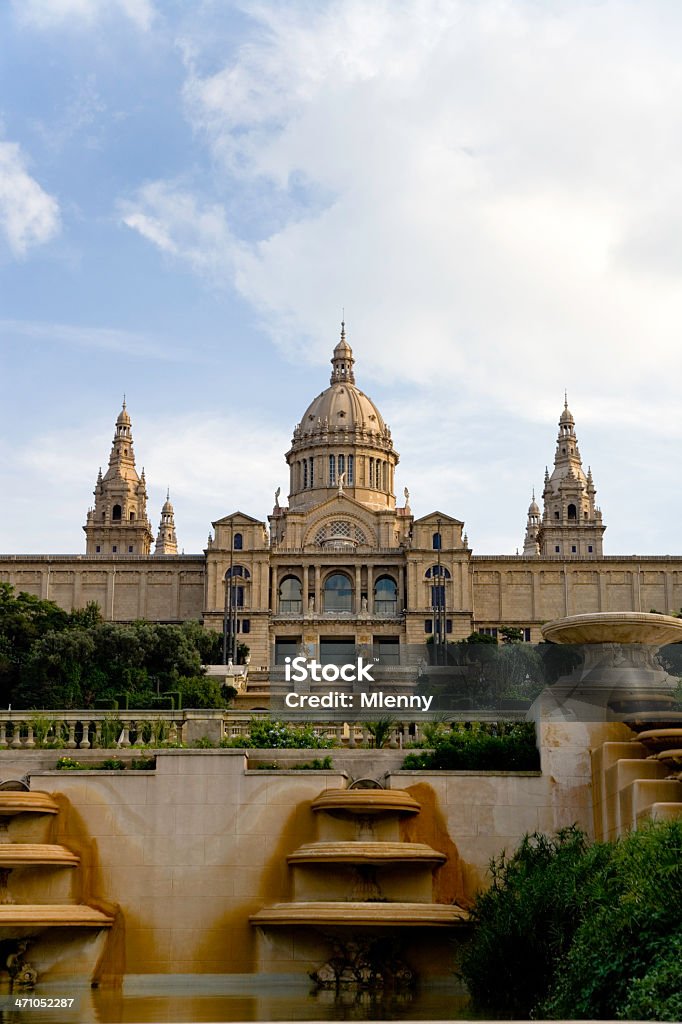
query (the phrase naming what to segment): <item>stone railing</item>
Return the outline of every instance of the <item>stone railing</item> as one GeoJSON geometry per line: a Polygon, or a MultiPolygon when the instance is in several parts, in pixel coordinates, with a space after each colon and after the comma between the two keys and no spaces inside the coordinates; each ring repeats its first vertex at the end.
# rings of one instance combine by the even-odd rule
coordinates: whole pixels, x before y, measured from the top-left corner
{"type": "MultiPolygon", "coordinates": [[[[240,712],[220,709],[211,710],[187,709],[178,711],[147,710],[109,711],[34,711],[18,712],[0,711],[0,750],[18,751],[45,748],[72,750],[154,747],[166,744],[184,744],[191,746],[204,738],[217,747],[223,739],[234,741],[249,735],[252,720],[273,718],[293,727],[311,724],[316,735],[334,742],[336,746],[350,748],[374,746],[372,715],[379,719],[388,717],[384,711],[367,711],[366,721],[320,720],[312,722],[287,717],[277,710],[240,712]]],[[[440,716],[433,714],[421,714],[418,720],[411,719],[408,712],[401,721],[399,711],[393,714],[386,730],[385,746],[395,749],[422,742],[424,735],[424,727],[440,716]]],[[[525,712],[519,709],[502,714],[493,710],[465,710],[447,714],[450,720],[494,722],[500,719],[523,720],[525,712]]]]}
{"type": "Polygon", "coordinates": [[[186,712],[154,711],[57,711],[48,711],[0,712],[0,749],[31,749],[50,746],[77,749],[148,746],[165,742],[175,743],[183,742],[186,725],[186,712]]]}

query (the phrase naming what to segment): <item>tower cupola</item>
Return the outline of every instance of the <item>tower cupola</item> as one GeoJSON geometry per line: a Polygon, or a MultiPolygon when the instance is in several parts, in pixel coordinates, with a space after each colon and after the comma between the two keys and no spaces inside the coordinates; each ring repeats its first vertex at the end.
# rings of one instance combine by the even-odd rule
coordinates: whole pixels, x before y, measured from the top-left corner
{"type": "Polygon", "coordinates": [[[154,555],[173,555],[177,554],[178,547],[174,521],[174,509],[170,499],[169,490],[166,499],[162,507],[160,523],[155,546],[154,555]]]}
{"type": "MultiPolygon", "coordinates": [[[[602,540],[604,529],[601,512],[595,503],[596,490],[590,469],[585,475],[575,430],[575,420],[569,408],[565,394],[564,406],[560,416],[552,475],[546,470],[542,497],[544,506],[541,525],[536,537],[541,556],[590,558],[602,556],[602,540]]],[[[527,535],[532,513],[529,508],[527,535]]]]}
{"type": "Polygon", "coordinates": [[[355,383],[353,351],[346,338],[345,322],[342,322],[340,339],[333,351],[330,386],[313,400],[294,429],[291,447],[285,457],[290,468],[289,508],[298,510],[311,507],[339,493],[346,493],[373,509],[395,509],[394,472],[399,456],[394,449],[390,431],[375,404],[355,383]]]}
{"type": "Polygon", "coordinates": [[[146,509],[147,497],[144,469],[140,477],[136,472],[131,421],[124,397],[122,409],[117,418],[108,467],[104,475],[99,471],[94,494],[95,504],[88,512],[85,530],[87,539],[86,553],[112,556],[149,554],[153,536],[146,509]]]}

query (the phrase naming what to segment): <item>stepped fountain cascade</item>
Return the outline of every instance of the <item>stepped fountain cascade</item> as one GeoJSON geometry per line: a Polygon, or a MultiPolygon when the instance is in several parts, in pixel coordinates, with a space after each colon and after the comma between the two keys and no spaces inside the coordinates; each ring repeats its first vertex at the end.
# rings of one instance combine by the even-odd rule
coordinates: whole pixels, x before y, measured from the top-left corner
{"type": "Polygon", "coordinates": [[[546,718],[604,722],[609,734],[605,741],[595,744],[591,752],[594,829],[596,839],[612,839],[646,822],[682,817],[682,713],[676,704],[677,679],[670,677],[659,661],[659,649],[664,645],[682,642],[682,619],[656,613],[629,613],[584,614],[557,620],[542,627],[545,639],[556,643],[579,645],[583,664],[555,684],[539,699],[546,718]]]}
{"type": "MultiPolygon", "coordinates": [[[[64,846],[43,842],[12,841],[11,824],[19,815],[24,819],[49,818],[59,813],[58,804],[49,794],[28,790],[23,783],[11,783],[0,785],[0,968],[6,965],[11,987],[16,988],[31,988],[36,982],[39,971],[54,965],[55,958],[61,960],[68,945],[61,938],[57,951],[48,949],[50,942],[43,942],[44,935],[53,929],[69,930],[69,935],[81,947],[85,936],[104,932],[112,926],[114,918],[111,914],[74,900],[71,879],[64,877],[80,865],[80,857],[64,846]]],[[[94,949],[96,957],[102,951],[94,949]]]]}
{"type": "Polygon", "coordinates": [[[421,806],[407,791],[384,789],[374,782],[371,788],[327,789],[312,802],[311,809],[319,821],[319,838],[294,850],[286,859],[292,874],[292,901],[263,908],[250,918],[251,923],[267,934],[274,930],[294,933],[294,957],[312,956],[311,966],[318,965],[311,975],[321,988],[350,984],[365,987],[408,985],[417,978],[413,965],[403,958],[414,954],[414,936],[419,935],[421,948],[444,944],[429,942],[425,935],[434,930],[453,929],[467,924],[468,914],[458,905],[433,903],[433,874],[446,860],[446,855],[425,844],[403,841],[400,836],[400,820],[420,814],[421,806]],[[327,962],[319,966],[322,937],[328,949],[327,962]],[[307,931],[307,940],[297,942],[297,936],[307,931]],[[317,936],[311,949],[309,930],[317,936]]]}

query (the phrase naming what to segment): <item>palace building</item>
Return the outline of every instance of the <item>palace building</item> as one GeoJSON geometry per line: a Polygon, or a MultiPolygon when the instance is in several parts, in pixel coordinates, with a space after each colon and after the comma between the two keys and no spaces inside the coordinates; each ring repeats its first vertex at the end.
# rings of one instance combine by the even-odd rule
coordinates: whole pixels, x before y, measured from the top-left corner
{"type": "Polygon", "coordinates": [[[603,554],[604,526],[591,470],[583,467],[573,418],[566,401],[561,413],[553,469],[546,472],[541,507],[531,500],[521,555],[482,555],[471,552],[462,521],[438,509],[418,519],[411,514],[408,490],[396,501],[395,472],[399,459],[390,430],[375,403],[356,385],[354,356],[343,329],[333,353],[330,383],[305,409],[285,456],[289,469],[289,496],[281,503],[279,490],[268,523],[237,510],[213,522],[206,549],[198,555],[179,554],[173,507],[167,495],[155,539],[149,516],[145,475],[137,473],[131,420],[125,402],[116,422],[108,469],[97,477],[93,505],[87,513],[85,555],[0,556],[0,579],[70,609],[97,600],[106,618],[117,621],[145,619],[170,623],[199,618],[208,628],[227,633],[250,647],[251,664],[264,671],[301,646],[321,656],[338,657],[360,645],[372,645],[385,664],[400,664],[405,645],[422,644],[431,637],[458,640],[477,630],[494,634],[503,626],[520,627],[526,640],[539,640],[541,623],[570,614],[601,611],[671,611],[682,607],[682,556],[616,556],[603,554]]]}

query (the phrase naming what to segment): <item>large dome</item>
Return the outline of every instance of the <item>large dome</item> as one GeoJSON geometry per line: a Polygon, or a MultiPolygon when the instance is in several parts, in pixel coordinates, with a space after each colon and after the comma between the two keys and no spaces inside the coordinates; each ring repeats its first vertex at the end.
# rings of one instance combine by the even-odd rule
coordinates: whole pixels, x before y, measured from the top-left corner
{"type": "Polygon", "coordinates": [[[370,398],[355,385],[353,369],[354,360],[351,347],[345,339],[345,330],[342,330],[341,340],[335,348],[331,362],[333,368],[330,381],[330,386],[313,400],[304,413],[298,426],[301,435],[340,429],[384,435],[387,429],[380,412],[370,398]]]}
{"type": "Polygon", "coordinates": [[[368,396],[351,383],[334,383],[313,400],[305,412],[300,422],[300,431],[302,435],[320,431],[326,432],[335,428],[366,431],[370,433],[385,433],[386,426],[377,408],[368,396]]]}
{"type": "Polygon", "coordinates": [[[341,339],[333,351],[330,386],[312,401],[295,427],[291,447],[286,456],[290,469],[289,508],[307,507],[326,500],[336,493],[345,493],[373,508],[395,507],[393,475],[399,456],[394,450],[390,431],[373,401],[356,386],[353,369],[354,361],[352,350],[345,337],[345,328],[342,324],[341,339]]]}

